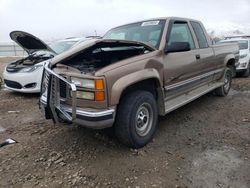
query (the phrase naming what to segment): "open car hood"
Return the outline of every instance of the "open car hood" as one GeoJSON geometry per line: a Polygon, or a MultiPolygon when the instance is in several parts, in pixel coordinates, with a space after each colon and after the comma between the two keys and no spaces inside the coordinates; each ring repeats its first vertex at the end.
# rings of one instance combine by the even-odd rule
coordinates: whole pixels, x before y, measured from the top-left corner
{"type": "Polygon", "coordinates": [[[102,43],[110,43],[114,44],[110,46],[127,46],[131,45],[136,46],[144,46],[144,47],[152,50],[156,50],[157,49],[153,46],[147,43],[136,41],[125,40],[111,39],[107,39],[103,38],[105,39],[100,39],[94,43],[97,43],[95,44],[102,43]]]}
{"type": "Polygon", "coordinates": [[[65,52],[54,57],[51,63],[53,65],[57,64],[57,63],[77,54],[86,49],[91,49],[107,47],[115,47],[132,46],[136,47],[143,46],[147,49],[151,51],[157,50],[157,49],[149,44],[148,44],[141,42],[125,40],[107,39],[91,39],[85,41],[70,49],[65,52]]]}
{"type": "Polygon", "coordinates": [[[10,38],[14,41],[20,46],[29,54],[30,54],[36,51],[43,50],[49,51],[52,52],[56,54],[56,52],[51,49],[48,45],[38,38],[26,32],[20,31],[12,31],[10,34],[10,38]]]}

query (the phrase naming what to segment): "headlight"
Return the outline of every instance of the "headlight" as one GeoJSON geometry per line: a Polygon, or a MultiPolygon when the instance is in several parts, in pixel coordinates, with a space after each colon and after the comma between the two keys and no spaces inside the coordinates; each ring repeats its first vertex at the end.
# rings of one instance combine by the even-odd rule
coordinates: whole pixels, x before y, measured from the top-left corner
{"type": "Polygon", "coordinates": [[[77,94],[77,98],[85,99],[90,100],[100,101],[104,101],[105,99],[104,84],[104,80],[102,79],[84,79],[73,77],[71,77],[71,82],[75,84],[77,87],[81,87],[81,89],[77,91],[76,96],[77,94]],[[82,91],[83,88],[86,88],[92,90],[90,91],[82,91]]]}
{"type": "Polygon", "coordinates": [[[94,100],[95,94],[94,96],[94,92],[79,91],[78,90],[76,94],[77,98],[80,98],[90,100],[94,100]]]}
{"type": "Polygon", "coordinates": [[[92,89],[96,88],[95,87],[95,82],[94,80],[86,79],[82,79],[74,77],[71,77],[71,82],[75,84],[76,86],[81,87],[92,89]]]}
{"type": "Polygon", "coordinates": [[[43,67],[43,65],[36,65],[28,67],[27,67],[20,70],[19,72],[23,73],[32,72],[40,68],[41,67],[43,67]]]}
{"type": "Polygon", "coordinates": [[[243,62],[245,63],[241,63],[240,66],[240,67],[244,67],[243,68],[247,66],[247,62],[243,62]]]}
{"type": "Polygon", "coordinates": [[[240,54],[240,59],[247,57],[247,54],[242,54],[241,56],[240,54]]]}

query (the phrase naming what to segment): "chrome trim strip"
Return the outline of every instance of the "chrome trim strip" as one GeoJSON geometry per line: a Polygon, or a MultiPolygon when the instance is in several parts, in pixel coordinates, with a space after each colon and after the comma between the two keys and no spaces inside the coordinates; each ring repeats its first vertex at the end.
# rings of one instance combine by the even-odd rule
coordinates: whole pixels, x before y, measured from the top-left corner
{"type": "Polygon", "coordinates": [[[168,91],[182,86],[190,83],[201,79],[212,75],[223,71],[225,69],[217,69],[219,70],[212,71],[199,76],[197,76],[193,78],[186,80],[183,81],[178,83],[167,86],[164,87],[166,91],[167,90],[168,91]]]}
{"type": "Polygon", "coordinates": [[[182,106],[183,106],[188,103],[195,100],[196,99],[213,90],[221,86],[223,86],[224,83],[218,83],[216,84],[215,84],[209,87],[209,88],[202,92],[186,100],[181,102],[181,103],[175,105],[169,108],[167,108],[168,104],[166,100],[165,102],[165,114],[166,114],[182,106]]]}
{"type": "MultiPolygon", "coordinates": [[[[112,115],[115,111],[116,110],[112,109],[96,112],[91,112],[83,110],[77,109],[76,112],[77,116],[78,115],[89,117],[100,117],[110,115],[112,115]]],[[[69,107],[61,106],[62,110],[70,113],[72,112],[72,109],[69,107]]]]}
{"type": "Polygon", "coordinates": [[[41,95],[40,100],[43,104],[47,104],[47,97],[43,95],[41,95]]]}

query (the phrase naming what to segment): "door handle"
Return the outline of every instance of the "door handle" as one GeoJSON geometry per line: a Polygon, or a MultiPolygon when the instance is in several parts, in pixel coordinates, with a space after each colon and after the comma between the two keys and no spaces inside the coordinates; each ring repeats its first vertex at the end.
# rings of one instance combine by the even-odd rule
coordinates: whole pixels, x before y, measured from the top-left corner
{"type": "Polygon", "coordinates": [[[196,56],[196,59],[200,59],[200,55],[198,53],[196,56]]]}

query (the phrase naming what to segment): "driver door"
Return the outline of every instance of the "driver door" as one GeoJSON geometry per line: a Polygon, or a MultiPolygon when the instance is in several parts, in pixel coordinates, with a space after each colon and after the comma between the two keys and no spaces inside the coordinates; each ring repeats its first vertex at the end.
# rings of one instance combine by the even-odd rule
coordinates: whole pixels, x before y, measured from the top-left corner
{"type": "Polygon", "coordinates": [[[183,94],[183,93],[188,91],[193,88],[196,84],[194,80],[196,76],[198,76],[200,72],[200,68],[197,62],[200,57],[198,48],[196,48],[197,44],[194,39],[194,35],[190,29],[190,25],[187,21],[171,20],[169,24],[168,32],[167,37],[165,55],[163,58],[164,66],[164,82],[165,94],[166,98],[171,98],[171,96],[175,96],[179,94],[183,94]],[[182,42],[189,43],[190,49],[189,51],[174,52],[168,53],[167,50],[173,43],[177,43],[182,42]]]}

